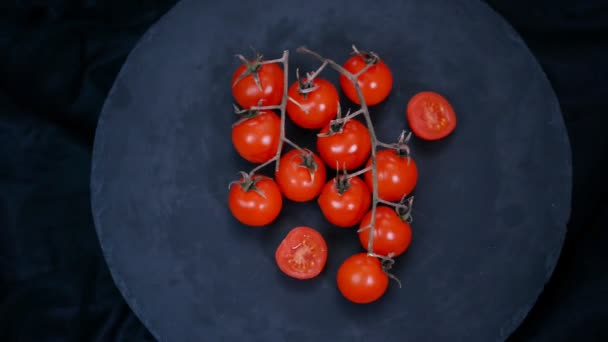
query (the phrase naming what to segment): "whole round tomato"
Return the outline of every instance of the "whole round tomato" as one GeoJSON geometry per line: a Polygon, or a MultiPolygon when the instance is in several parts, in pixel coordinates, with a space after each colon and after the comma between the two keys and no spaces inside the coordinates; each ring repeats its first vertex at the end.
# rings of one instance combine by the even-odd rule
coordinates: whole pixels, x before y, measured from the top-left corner
{"type": "MultiPolygon", "coordinates": [[[[376,214],[374,227],[373,248],[373,252],[380,255],[387,256],[392,252],[394,257],[398,256],[404,253],[410,245],[412,234],[410,224],[402,220],[393,208],[385,206],[378,206],[376,209],[376,214]]],[[[370,229],[365,229],[359,233],[359,239],[363,248],[367,250],[370,234],[370,229]]],[[[360,229],[370,225],[372,215],[371,210],[362,218],[360,229]]]]}
{"type": "Polygon", "coordinates": [[[337,286],[342,295],[351,302],[359,304],[367,304],[375,301],[382,297],[388,288],[389,278],[382,268],[381,262],[375,257],[370,256],[365,253],[358,253],[347,258],[340,266],[337,273],[337,286]]]}
{"type": "Polygon", "coordinates": [[[339,93],[333,84],[327,80],[317,77],[311,82],[305,82],[296,81],[290,87],[288,93],[291,98],[295,100],[298,104],[288,100],[286,108],[287,113],[290,118],[297,126],[308,129],[319,129],[325,126],[336,116],[338,109],[339,93]]]}
{"type": "Polygon", "coordinates": [[[267,225],[274,221],[278,216],[282,208],[283,199],[279,188],[275,181],[270,178],[259,175],[254,175],[250,177],[244,173],[243,176],[238,182],[231,183],[228,197],[229,203],[229,208],[233,216],[241,223],[249,226],[258,227],[267,225]]]}
{"type": "Polygon", "coordinates": [[[317,202],[325,218],[333,225],[344,228],[352,227],[358,223],[371,206],[371,194],[365,183],[358,177],[353,177],[349,179],[343,176],[339,176],[327,182],[323,188],[317,202]]]}
{"type": "MultiPolygon", "coordinates": [[[[418,172],[416,164],[412,158],[408,156],[401,156],[395,149],[385,149],[376,152],[376,161],[378,188],[378,195],[381,199],[392,202],[401,200],[406,195],[410,194],[416,186],[418,176],[418,172]]],[[[372,171],[369,171],[364,174],[365,183],[373,190],[373,182],[372,171]]],[[[371,166],[371,157],[367,162],[366,167],[371,166]]]]}
{"type": "MultiPolygon", "coordinates": [[[[365,54],[356,54],[350,57],[343,65],[345,69],[353,74],[357,74],[360,71],[365,68],[367,64],[375,64],[357,78],[357,82],[361,90],[364,100],[368,106],[372,106],[378,104],[386,99],[392,90],[393,82],[392,73],[389,68],[382,60],[371,55],[365,54]]],[[[340,74],[339,82],[342,90],[349,99],[356,104],[360,104],[359,98],[352,82],[345,76],[340,74]]]]}
{"type": "Polygon", "coordinates": [[[261,56],[254,60],[240,65],[235,71],[232,78],[232,93],[234,98],[238,105],[244,108],[250,108],[259,105],[260,100],[262,100],[262,106],[268,106],[279,105],[282,100],[284,89],[284,71],[277,63],[261,64],[261,56]]]}
{"type": "Polygon", "coordinates": [[[248,161],[254,163],[262,163],[267,161],[276,155],[280,139],[281,120],[278,115],[271,111],[260,111],[248,118],[236,123],[232,128],[232,143],[239,155],[248,161]]]}
{"type": "Polygon", "coordinates": [[[326,168],[322,161],[317,155],[310,151],[300,151],[296,149],[292,149],[281,157],[278,170],[275,174],[276,181],[281,191],[286,198],[296,202],[304,202],[312,200],[321,192],[326,180],[326,168]]]}
{"type": "Polygon", "coordinates": [[[406,111],[409,126],[414,134],[418,137],[425,140],[438,140],[445,137],[454,131],[457,122],[454,110],[448,100],[439,94],[434,92],[426,91],[428,92],[421,92],[412,97],[408,103],[406,111]]]}
{"type": "Polygon", "coordinates": [[[292,229],[281,242],[275,253],[275,260],[280,270],[288,276],[298,279],[310,279],[320,275],[326,264],[328,251],[326,242],[321,234],[314,229],[306,226],[300,226],[292,229]]]}
{"type": "Polygon", "coordinates": [[[317,150],[320,156],[327,165],[333,169],[345,169],[349,171],[359,168],[366,160],[369,156],[371,151],[371,140],[369,132],[366,126],[356,119],[352,119],[345,122],[340,129],[340,124],[336,124],[335,128],[333,124],[326,125],[320,132],[321,136],[317,136],[317,150]]]}

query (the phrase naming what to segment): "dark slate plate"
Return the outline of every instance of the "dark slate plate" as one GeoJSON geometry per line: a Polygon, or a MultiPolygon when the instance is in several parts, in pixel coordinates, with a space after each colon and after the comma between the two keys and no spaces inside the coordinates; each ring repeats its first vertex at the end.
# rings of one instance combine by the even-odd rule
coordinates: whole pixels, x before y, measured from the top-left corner
{"type": "MultiPolygon", "coordinates": [[[[129,58],[116,81],[102,113],[96,137],[92,175],[92,201],[98,234],[113,277],[129,304],[158,339],[168,341],[492,341],[505,339],[525,317],[552,271],[562,243],[569,214],[571,179],[570,151],[557,100],[543,72],[517,34],[487,6],[477,1],[266,1],[193,1],[182,1],[146,34],[129,58]],[[394,270],[405,285],[400,291],[393,283],[385,297],[374,305],[356,306],[345,301],[335,288],[335,273],[340,262],[360,249],[354,232],[331,227],[321,217],[315,203],[300,205],[288,203],[279,219],[267,229],[251,229],[236,223],[227,209],[227,184],[250,166],[237,157],[230,144],[229,133],[232,120],[229,78],[237,63],[234,53],[247,53],[252,45],[269,58],[279,57],[284,48],[292,51],[292,66],[310,67],[317,62],[294,52],[302,44],[341,62],[347,57],[351,44],[378,52],[395,72],[395,86],[389,101],[372,112],[381,140],[392,140],[406,125],[404,109],[409,97],[421,90],[436,90],[450,98],[459,116],[459,127],[449,139],[433,143],[413,142],[412,147],[420,169],[414,226],[414,240],[408,253],[400,258],[394,270]],[[275,267],[273,253],[280,240],[295,224],[317,227],[326,237],[331,253],[326,270],[320,278],[304,283],[285,278],[275,267]]],[[[313,134],[290,129],[291,138],[309,147],[313,134]]],[[[337,75],[329,69],[324,75],[335,81],[337,75]]]]}

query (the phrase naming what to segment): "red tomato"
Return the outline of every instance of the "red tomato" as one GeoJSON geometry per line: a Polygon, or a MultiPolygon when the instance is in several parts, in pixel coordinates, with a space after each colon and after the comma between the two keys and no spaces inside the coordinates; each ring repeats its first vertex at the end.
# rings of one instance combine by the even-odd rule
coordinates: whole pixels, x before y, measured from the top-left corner
{"type": "MultiPolygon", "coordinates": [[[[357,82],[367,105],[372,106],[377,104],[385,100],[391,92],[393,84],[393,79],[392,74],[388,66],[382,60],[376,59],[376,64],[372,66],[357,78],[357,82]]],[[[373,63],[373,58],[359,55],[353,55],[344,63],[343,67],[348,71],[355,74],[362,70],[369,63],[373,63]]],[[[343,75],[340,75],[339,81],[342,90],[349,99],[356,104],[360,104],[358,96],[356,92],[355,87],[349,79],[343,75]]]]}
{"type": "MultiPolygon", "coordinates": [[[[352,119],[343,124],[342,131],[326,136],[319,136],[317,139],[317,150],[320,156],[329,167],[333,169],[337,167],[350,171],[359,168],[366,160],[369,156],[371,151],[371,140],[369,132],[366,126],[358,120],[352,119]]],[[[319,133],[326,134],[330,131],[330,125],[326,125],[319,133]]]]}
{"type": "Polygon", "coordinates": [[[291,98],[295,100],[298,104],[288,100],[286,108],[287,113],[290,118],[297,126],[308,129],[319,129],[328,124],[331,120],[335,118],[338,110],[339,93],[333,84],[327,80],[316,77],[311,84],[307,84],[302,92],[299,81],[294,82],[289,89],[288,93],[291,98]],[[313,92],[306,93],[306,88],[317,87],[313,92]]]}
{"type": "MultiPolygon", "coordinates": [[[[391,253],[396,257],[404,253],[410,245],[412,233],[410,224],[402,220],[393,208],[385,206],[378,206],[376,209],[375,226],[374,224],[373,252],[380,255],[387,256],[391,253]]],[[[370,233],[370,229],[365,229],[359,233],[360,243],[367,251],[370,233]]],[[[370,224],[372,215],[371,210],[363,217],[359,228],[367,227],[370,224]]]]}
{"type": "Polygon", "coordinates": [[[348,179],[342,176],[333,179],[325,184],[317,201],[324,216],[331,224],[344,228],[351,227],[357,224],[370,207],[371,203],[371,194],[368,188],[359,176],[348,179]]]}
{"type": "MultiPolygon", "coordinates": [[[[390,149],[385,149],[377,152],[376,156],[376,160],[378,187],[378,194],[381,199],[392,202],[401,200],[406,195],[410,194],[413,190],[417,182],[418,174],[417,166],[411,157],[403,157],[398,154],[396,150],[390,149]]],[[[372,171],[369,171],[364,174],[364,179],[370,189],[373,189],[372,171]]],[[[367,162],[366,167],[371,166],[371,157],[367,162]]]]}
{"type": "Polygon", "coordinates": [[[279,169],[275,175],[276,181],[285,197],[296,202],[305,202],[314,199],[321,191],[326,180],[326,169],[321,159],[315,154],[309,151],[303,152],[296,149],[292,149],[281,157],[279,164],[279,169]]]}
{"type": "Polygon", "coordinates": [[[339,268],[337,274],[337,285],[339,290],[344,297],[354,303],[363,304],[374,302],[384,295],[388,287],[389,279],[388,275],[383,271],[381,263],[376,257],[369,256],[365,253],[358,253],[346,259],[339,268]]]}
{"type": "Polygon", "coordinates": [[[278,148],[280,137],[281,121],[278,115],[271,111],[261,111],[254,116],[236,124],[232,129],[232,143],[239,155],[245,159],[253,163],[263,163],[275,156],[278,148]]]}
{"type": "Polygon", "coordinates": [[[413,133],[418,137],[425,140],[437,140],[445,137],[454,131],[457,122],[455,113],[450,103],[444,97],[437,93],[433,92],[420,92],[410,99],[408,103],[406,112],[409,125],[413,133]]]}
{"type": "Polygon", "coordinates": [[[310,279],[315,277],[321,273],[325,266],[328,252],[326,243],[322,235],[311,227],[301,226],[292,229],[283,240],[278,247],[275,253],[275,260],[280,270],[288,276],[298,279],[310,279]]]}
{"type": "Polygon", "coordinates": [[[282,196],[278,186],[275,181],[270,178],[259,175],[255,175],[250,178],[245,176],[238,181],[231,184],[229,192],[229,208],[234,217],[243,224],[250,226],[258,227],[267,225],[274,221],[278,216],[282,208],[282,196]]]}
{"type": "Polygon", "coordinates": [[[265,106],[279,105],[282,100],[284,89],[284,73],[282,68],[276,63],[266,64],[260,64],[259,58],[254,61],[250,61],[248,64],[242,63],[235,71],[232,78],[232,93],[238,105],[244,108],[250,108],[258,105],[260,100],[263,100],[262,105],[265,106]],[[259,84],[255,81],[257,77],[259,84]]]}

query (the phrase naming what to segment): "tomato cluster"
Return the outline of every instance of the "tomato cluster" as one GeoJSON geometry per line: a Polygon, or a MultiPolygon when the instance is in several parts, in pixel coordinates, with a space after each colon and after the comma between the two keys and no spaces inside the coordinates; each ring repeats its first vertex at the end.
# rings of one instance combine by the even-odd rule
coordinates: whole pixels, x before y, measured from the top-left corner
{"type": "MultiPolygon", "coordinates": [[[[240,56],[243,63],[232,74],[232,94],[236,103],[235,110],[242,117],[232,125],[232,141],[235,151],[244,159],[257,165],[250,173],[241,172],[242,177],[230,185],[228,200],[231,213],[242,224],[253,227],[264,227],[273,222],[281,213],[285,199],[295,202],[315,201],[327,222],[339,229],[357,229],[359,240],[366,253],[357,253],[343,261],[336,275],[337,288],[343,296],[352,302],[363,304],[378,300],[387,290],[393,258],[403,254],[408,248],[412,239],[411,222],[412,195],[418,180],[418,169],[407,145],[410,136],[402,135],[397,144],[385,144],[377,141],[367,108],[385,101],[393,88],[393,75],[387,64],[375,53],[360,51],[353,47],[355,53],[341,65],[333,65],[340,73],[339,88],[350,101],[361,106],[360,111],[342,116],[338,87],[318,74],[333,60],[324,60],[323,66],[290,84],[284,71],[287,64],[287,53],[279,60],[264,61],[260,55],[250,60],[240,56]],[[314,132],[317,136],[314,148],[301,148],[285,136],[284,124],[287,118],[302,129],[314,132]],[[276,167],[272,176],[262,175],[261,169],[274,162],[276,167]],[[336,175],[328,178],[328,168],[334,170],[336,175]],[[361,113],[366,120],[360,120],[361,113]]],[[[324,270],[328,256],[328,248],[322,234],[313,227],[299,226],[290,230],[276,249],[275,259],[279,269],[288,276],[303,280],[317,277],[324,270]]],[[[423,140],[436,140],[446,136],[454,130],[456,123],[454,112],[448,101],[436,92],[420,92],[407,105],[405,116],[413,133],[423,140]]]]}

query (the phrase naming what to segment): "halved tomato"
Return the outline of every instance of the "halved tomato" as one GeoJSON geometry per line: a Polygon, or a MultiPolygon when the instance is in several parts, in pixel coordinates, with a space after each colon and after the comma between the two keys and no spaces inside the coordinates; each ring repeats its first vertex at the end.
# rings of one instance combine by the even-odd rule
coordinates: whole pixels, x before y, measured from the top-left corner
{"type": "Polygon", "coordinates": [[[455,113],[451,105],[446,98],[436,92],[426,91],[417,94],[411,98],[407,106],[406,113],[407,118],[410,128],[415,135],[420,138],[426,140],[436,140],[444,138],[454,130],[457,122],[455,113]]]}
{"type": "Polygon", "coordinates": [[[313,278],[320,274],[324,268],[327,260],[327,245],[322,235],[315,229],[305,226],[299,226],[292,229],[283,240],[278,247],[275,253],[275,259],[280,270],[288,276],[298,279],[308,279],[313,278]]]}

